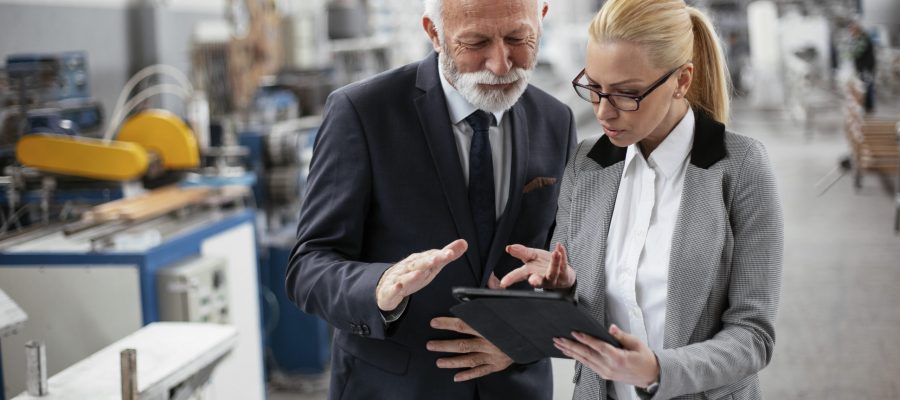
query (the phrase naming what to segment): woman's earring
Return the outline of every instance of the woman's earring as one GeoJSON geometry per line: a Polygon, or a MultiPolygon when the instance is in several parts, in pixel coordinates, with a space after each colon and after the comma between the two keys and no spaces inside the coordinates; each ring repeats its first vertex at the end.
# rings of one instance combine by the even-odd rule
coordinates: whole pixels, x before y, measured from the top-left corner
{"type": "Polygon", "coordinates": [[[682,97],[681,96],[681,93],[675,93],[675,97],[678,98],[682,97]]]}

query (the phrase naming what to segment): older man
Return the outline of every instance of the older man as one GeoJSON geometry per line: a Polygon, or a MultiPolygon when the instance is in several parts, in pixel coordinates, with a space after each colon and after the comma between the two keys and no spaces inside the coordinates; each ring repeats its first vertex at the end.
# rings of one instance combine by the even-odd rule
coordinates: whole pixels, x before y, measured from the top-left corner
{"type": "Polygon", "coordinates": [[[503,252],[506,244],[517,243],[544,248],[552,228],[561,175],[576,140],[571,110],[545,93],[527,84],[535,62],[542,20],[549,6],[542,0],[427,0],[423,24],[437,54],[336,91],[329,96],[311,167],[295,246],[286,277],[287,294],[302,310],[322,317],[335,327],[330,399],[551,399],[552,385],[549,360],[519,366],[458,319],[447,317],[454,302],[450,289],[457,286],[490,286],[520,263],[503,252]]]}

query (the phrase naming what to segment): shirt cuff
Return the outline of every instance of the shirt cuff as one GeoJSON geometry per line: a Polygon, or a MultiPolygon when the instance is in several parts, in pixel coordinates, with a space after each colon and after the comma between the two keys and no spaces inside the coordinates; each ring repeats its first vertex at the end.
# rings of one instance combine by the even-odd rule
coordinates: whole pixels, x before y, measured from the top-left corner
{"type": "Polygon", "coordinates": [[[405,297],[397,307],[393,310],[388,312],[380,311],[381,316],[384,323],[385,327],[388,327],[391,323],[395,322],[400,319],[407,307],[409,297],[405,297]]]}

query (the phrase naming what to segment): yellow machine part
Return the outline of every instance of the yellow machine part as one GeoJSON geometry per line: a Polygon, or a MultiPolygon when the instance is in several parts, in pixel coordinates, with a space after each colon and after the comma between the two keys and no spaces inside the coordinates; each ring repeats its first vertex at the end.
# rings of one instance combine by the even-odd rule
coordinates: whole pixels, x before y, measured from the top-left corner
{"type": "Polygon", "coordinates": [[[33,134],[21,138],[16,145],[16,158],[24,165],[50,172],[104,180],[129,180],[140,178],[148,168],[149,160],[147,152],[138,144],[112,141],[107,143],[99,139],[85,138],[53,134],[33,134]]]}
{"type": "Polygon", "coordinates": [[[198,145],[191,129],[176,115],[167,111],[155,109],[141,112],[127,120],[122,126],[116,138],[116,141],[133,142],[159,155],[162,165],[166,169],[189,169],[200,166],[198,145]]]}

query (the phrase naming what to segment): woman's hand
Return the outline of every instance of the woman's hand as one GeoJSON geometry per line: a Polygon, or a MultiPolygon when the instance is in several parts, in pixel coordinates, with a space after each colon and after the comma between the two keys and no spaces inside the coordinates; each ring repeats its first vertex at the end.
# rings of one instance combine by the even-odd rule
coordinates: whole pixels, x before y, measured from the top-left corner
{"type": "Polygon", "coordinates": [[[524,265],[506,274],[500,282],[501,287],[505,288],[515,283],[525,280],[532,286],[536,288],[557,289],[569,289],[575,284],[576,276],[574,269],[568,264],[566,251],[562,245],[558,244],[552,253],[541,249],[535,249],[515,244],[506,247],[506,251],[512,256],[522,261],[524,265]]]}
{"type": "Polygon", "coordinates": [[[618,349],[609,344],[591,336],[577,332],[572,333],[576,341],[563,338],[554,338],[555,347],[566,355],[580,362],[592,370],[604,379],[621,382],[644,388],[659,380],[659,366],[655,355],[650,348],[636,337],[620,330],[616,325],[611,325],[609,333],[622,344],[623,348],[618,349]]]}

